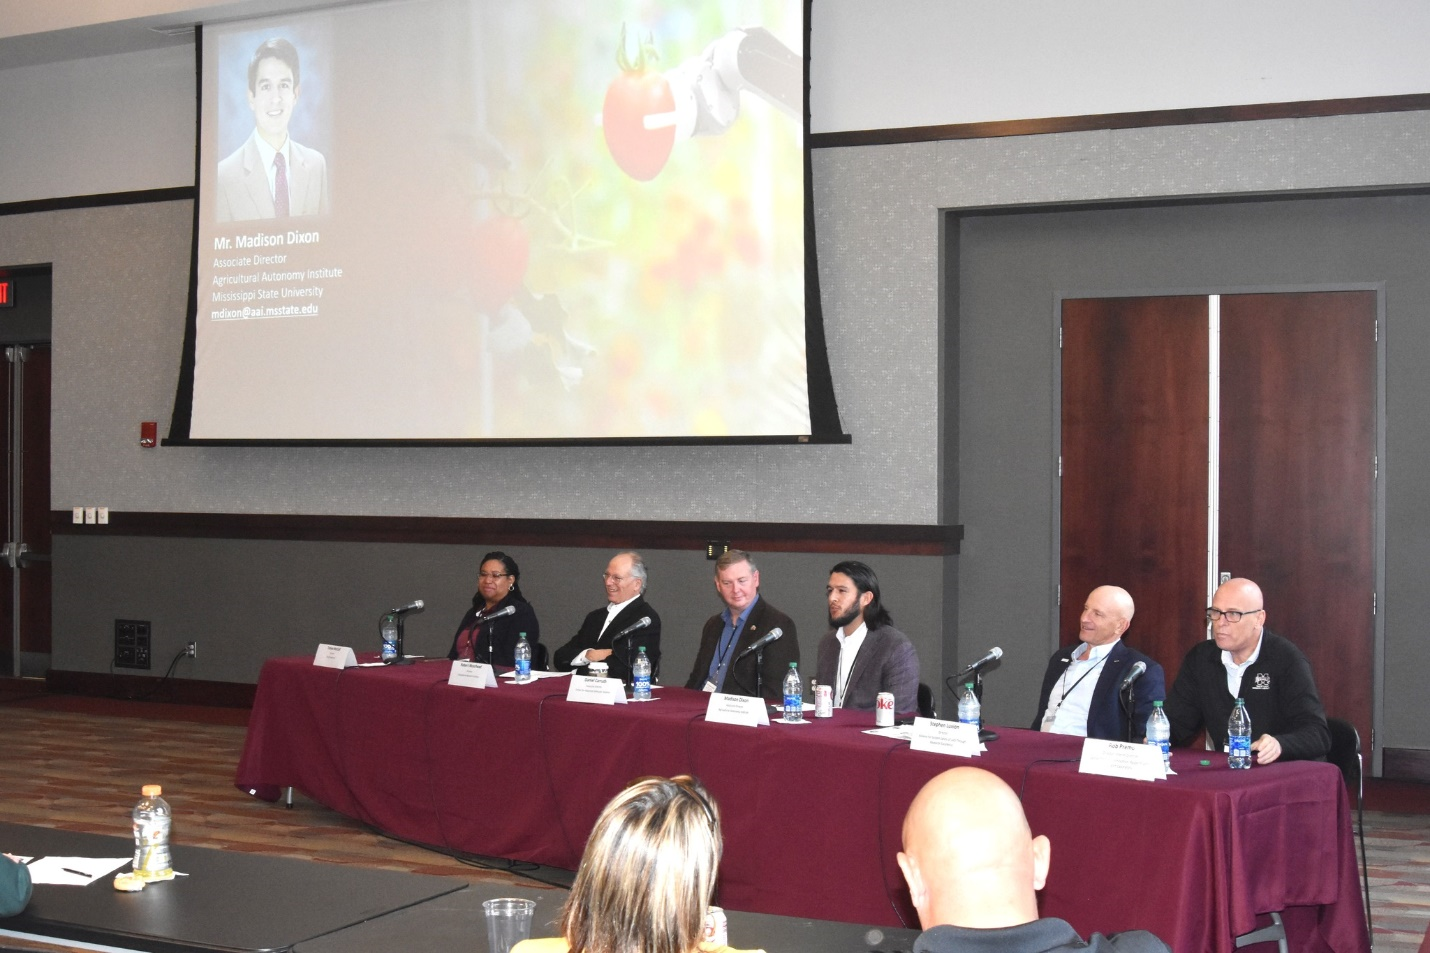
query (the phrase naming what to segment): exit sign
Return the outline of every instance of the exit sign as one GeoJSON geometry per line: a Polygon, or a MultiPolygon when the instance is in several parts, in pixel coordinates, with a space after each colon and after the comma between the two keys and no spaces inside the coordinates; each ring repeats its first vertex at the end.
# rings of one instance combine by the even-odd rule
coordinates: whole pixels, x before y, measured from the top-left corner
{"type": "Polygon", "coordinates": [[[11,308],[15,306],[14,295],[15,288],[13,279],[6,278],[0,280],[0,308],[11,308]]]}

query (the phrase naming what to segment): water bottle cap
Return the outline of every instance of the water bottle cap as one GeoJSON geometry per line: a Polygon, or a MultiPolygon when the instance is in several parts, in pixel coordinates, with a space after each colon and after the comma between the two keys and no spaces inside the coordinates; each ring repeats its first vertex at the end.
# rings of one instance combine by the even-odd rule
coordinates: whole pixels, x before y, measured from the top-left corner
{"type": "Polygon", "coordinates": [[[647,647],[643,646],[639,646],[639,652],[641,653],[645,653],[647,647]]]}
{"type": "Polygon", "coordinates": [[[792,669],[796,669],[798,664],[794,662],[790,662],[788,666],[792,669]]]}
{"type": "Polygon", "coordinates": [[[143,797],[150,798],[158,797],[162,795],[162,786],[154,784],[150,784],[141,786],[141,793],[143,797]]]}
{"type": "Polygon", "coordinates": [[[1155,708],[1159,708],[1163,707],[1163,700],[1154,700],[1153,704],[1155,708]]]}
{"type": "Polygon", "coordinates": [[[971,682],[967,682],[964,687],[968,690],[972,690],[973,688],[973,683],[971,682]]]}

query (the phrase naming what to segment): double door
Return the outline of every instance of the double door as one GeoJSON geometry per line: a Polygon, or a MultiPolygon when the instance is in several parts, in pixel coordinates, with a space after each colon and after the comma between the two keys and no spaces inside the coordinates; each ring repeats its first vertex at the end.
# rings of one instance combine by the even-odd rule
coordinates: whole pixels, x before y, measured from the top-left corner
{"type": "Polygon", "coordinates": [[[1083,598],[1097,584],[1118,584],[1132,593],[1137,610],[1126,639],[1164,665],[1170,685],[1187,650],[1209,635],[1203,613],[1218,582],[1227,575],[1251,578],[1264,591],[1267,627],[1293,640],[1309,657],[1327,713],[1355,723],[1370,756],[1376,599],[1374,555],[1376,492],[1377,299],[1374,291],[1066,299],[1062,305],[1062,351],[1060,633],[1064,643],[1075,641],[1083,598]]]}

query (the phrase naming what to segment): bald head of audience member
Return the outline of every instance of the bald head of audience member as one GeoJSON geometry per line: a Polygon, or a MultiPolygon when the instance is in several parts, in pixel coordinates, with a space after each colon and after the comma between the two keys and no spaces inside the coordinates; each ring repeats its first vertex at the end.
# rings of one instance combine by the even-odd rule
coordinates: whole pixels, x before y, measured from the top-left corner
{"type": "Polygon", "coordinates": [[[1049,867],[1050,843],[1044,835],[1033,837],[1017,796],[1000,778],[980,768],[963,767],[944,772],[927,783],[913,801],[903,822],[903,851],[897,857],[924,930],[943,924],[969,928],[990,929],[1021,925],[1038,919],[1036,892],[1043,887],[1049,867]]]}

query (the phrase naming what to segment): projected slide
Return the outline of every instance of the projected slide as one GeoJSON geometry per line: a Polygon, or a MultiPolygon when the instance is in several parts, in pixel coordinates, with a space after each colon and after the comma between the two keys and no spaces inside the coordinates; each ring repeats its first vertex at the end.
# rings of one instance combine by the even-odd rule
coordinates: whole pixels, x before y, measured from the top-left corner
{"type": "Polygon", "coordinates": [[[801,435],[811,432],[806,370],[802,4],[800,0],[609,3],[598,0],[420,0],[376,4],[204,27],[197,290],[190,438],[220,440],[637,439],[801,435]]]}

